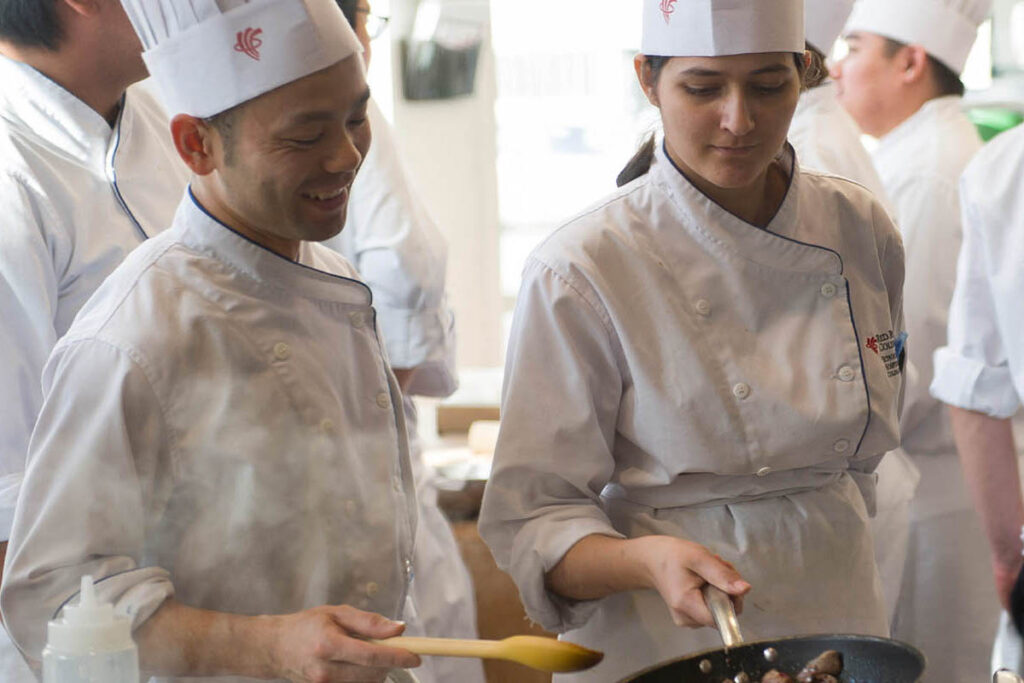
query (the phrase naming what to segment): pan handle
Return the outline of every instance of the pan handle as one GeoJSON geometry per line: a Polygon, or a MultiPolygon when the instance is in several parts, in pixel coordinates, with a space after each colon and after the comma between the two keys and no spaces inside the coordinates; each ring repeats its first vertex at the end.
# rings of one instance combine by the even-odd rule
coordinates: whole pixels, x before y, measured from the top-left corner
{"type": "Polygon", "coordinates": [[[705,601],[713,617],[726,649],[743,644],[743,640],[739,627],[734,605],[730,596],[720,589],[709,583],[702,586],[702,593],[705,601]]]}

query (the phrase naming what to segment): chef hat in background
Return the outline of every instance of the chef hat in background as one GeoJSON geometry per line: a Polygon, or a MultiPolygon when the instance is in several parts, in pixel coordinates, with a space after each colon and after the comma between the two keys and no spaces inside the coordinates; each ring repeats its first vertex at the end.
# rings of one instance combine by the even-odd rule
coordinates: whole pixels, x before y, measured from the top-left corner
{"type": "Polygon", "coordinates": [[[644,0],[642,54],[657,56],[682,56],[705,57],[768,52],[804,52],[803,0],[644,0]]]}
{"type": "Polygon", "coordinates": [[[969,53],[976,39],[979,26],[985,20],[993,0],[859,0],[846,27],[847,32],[860,31],[877,34],[907,44],[920,45],[930,55],[958,74],[963,71],[969,53]]]}
{"type": "Polygon", "coordinates": [[[839,37],[854,6],[854,0],[805,0],[805,34],[807,41],[826,55],[829,55],[835,42],[839,37]]]}
{"type": "Polygon", "coordinates": [[[199,117],[212,116],[286,84],[333,65],[362,50],[357,37],[334,0],[121,0],[124,8],[143,44],[143,58],[160,91],[165,106],[171,115],[184,113],[199,117]]]}

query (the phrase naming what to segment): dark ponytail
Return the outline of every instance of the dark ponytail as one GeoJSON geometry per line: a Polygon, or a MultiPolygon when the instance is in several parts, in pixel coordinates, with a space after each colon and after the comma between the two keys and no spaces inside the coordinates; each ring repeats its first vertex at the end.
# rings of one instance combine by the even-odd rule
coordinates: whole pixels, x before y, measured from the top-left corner
{"type": "Polygon", "coordinates": [[[651,133],[617,176],[616,181],[617,186],[621,187],[648,173],[652,164],[655,151],[655,134],[651,133]]]}
{"type": "MultiPolygon", "coordinates": [[[[653,132],[641,145],[639,149],[620,172],[616,179],[617,186],[621,187],[648,173],[653,162],[655,151],[656,137],[653,132]]],[[[665,56],[655,56],[645,55],[646,62],[645,66],[649,71],[650,85],[656,85],[664,66],[670,58],[665,56]]]]}

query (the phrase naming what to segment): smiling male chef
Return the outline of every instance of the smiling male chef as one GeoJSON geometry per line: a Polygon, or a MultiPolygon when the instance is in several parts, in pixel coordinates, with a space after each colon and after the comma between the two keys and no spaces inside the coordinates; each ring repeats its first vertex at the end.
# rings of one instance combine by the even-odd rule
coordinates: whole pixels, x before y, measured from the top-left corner
{"type": "Polygon", "coordinates": [[[15,519],[0,602],[13,638],[29,659],[39,660],[48,621],[72,598],[80,575],[94,575],[98,594],[133,616],[143,670],[165,682],[183,678],[310,681],[381,680],[389,669],[419,664],[411,654],[364,641],[398,635],[407,595],[415,517],[400,393],[378,335],[369,291],[344,259],[315,242],[334,236],[344,225],[348,191],[371,141],[365,107],[369,96],[357,39],[333,0],[123,0],[172,119],[171,130],[178,152],[195,176],[170,228],[135,251],[97,291],[55,349],[44,371],[44,404],[30,445],[28,467],[15,519]]]}
{"type": "Polygon", "coordinates": [[[989,678],[988,655],[999,612],[989,575],[984,538],[964,483],[945,406],[927,392],[933,376],[932,352],[946,343],[948,313],[956,279],[956,265],[962,237],[958,185],[962,172],[982,144],[976,130],[961,108],[964,87],[959,78],[992,0],[859,0],[846,28],[850,52],[833,70],[842,103],[867,133],[880,138],[873,160],[894,207],[894,219],[901,232],[906,252],[905,312],[911,350],[906,401],[901,422],[902,446],[920,472],[920,482],[911,506],[907,559],[893,626],[893,636],[917,645],[928,657],[930,680],[956,682],[989,678]]]}

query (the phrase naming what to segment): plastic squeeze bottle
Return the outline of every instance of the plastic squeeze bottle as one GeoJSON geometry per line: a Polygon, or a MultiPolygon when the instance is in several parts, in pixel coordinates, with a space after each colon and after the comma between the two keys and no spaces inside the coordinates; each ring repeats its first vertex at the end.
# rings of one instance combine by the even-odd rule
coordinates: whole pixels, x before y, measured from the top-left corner
{"type": "Polygon", "coordinates": [[[43,667],[43,683],[139,683],[140,677],[137,647],[131,638],[131,620],[126,616],[115,614],[112,603],[98,603],[91,575],[81,579],[81,591],[78,603],[64,606],[62,618],[48,622],[48,642],[42,653],[43,667]]]}

